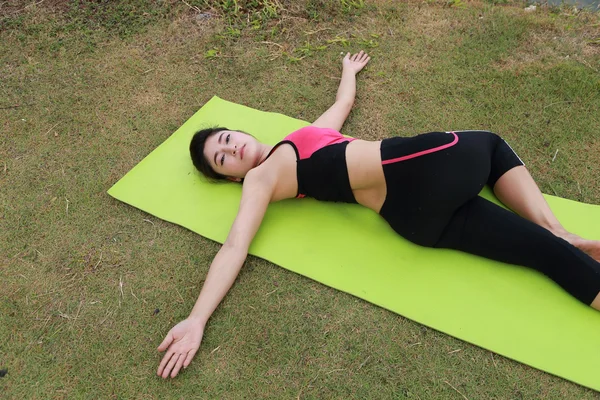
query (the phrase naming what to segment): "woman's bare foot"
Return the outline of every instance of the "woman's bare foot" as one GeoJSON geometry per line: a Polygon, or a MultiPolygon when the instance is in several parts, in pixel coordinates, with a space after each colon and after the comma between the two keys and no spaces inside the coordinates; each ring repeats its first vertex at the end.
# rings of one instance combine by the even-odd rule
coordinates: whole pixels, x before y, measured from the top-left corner
{"type": "Polygon", "coordinates": [[[600,241],[594,240],[590,240],[584,239],[579,236],[569,232],[565,230],[561,230],[557,231],[552,231],[555,235],[562,238],[574,246],[578,248],[584,252],[597,261],[600,262],[600,241]]]}

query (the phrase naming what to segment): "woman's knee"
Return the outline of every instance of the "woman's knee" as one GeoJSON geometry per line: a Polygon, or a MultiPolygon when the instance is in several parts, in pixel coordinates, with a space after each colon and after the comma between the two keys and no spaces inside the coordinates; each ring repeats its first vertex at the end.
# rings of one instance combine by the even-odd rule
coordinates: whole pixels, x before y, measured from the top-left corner
{"type": "Polygon", "coordinates": [[[595,298],[590,305],[593,308],[600,311],[600,291],[596,296],[595,298]]]}

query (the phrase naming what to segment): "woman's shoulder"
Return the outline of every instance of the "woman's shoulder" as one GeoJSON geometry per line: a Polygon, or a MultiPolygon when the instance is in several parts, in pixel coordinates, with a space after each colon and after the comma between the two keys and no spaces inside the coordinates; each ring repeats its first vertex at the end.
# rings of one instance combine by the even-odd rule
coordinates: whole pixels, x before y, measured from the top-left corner
{"type": "Polygon", "coordinates": [[[296,196],[296,192],[293,187],[296,181],[296,151],[292,146],[283,144],[279,146],[268,159],[258,166],[252,169],[248,174],[252,173],[252,179],[267,184],[272,185],[274,193],[272,202],[288,198],[292,198],[296,196]]]}
{"type": "Polygon", "coordinates": [[[257,173],[269,175],[280,169],[280,167],[287,165],[295,165],[297,160],[295,146],[294,142],[288,139],[284,139],[276,144],[275,146],[271,151],[270,155],[258,166],[252,169],[252,171],[256,171],[257,173]]]}

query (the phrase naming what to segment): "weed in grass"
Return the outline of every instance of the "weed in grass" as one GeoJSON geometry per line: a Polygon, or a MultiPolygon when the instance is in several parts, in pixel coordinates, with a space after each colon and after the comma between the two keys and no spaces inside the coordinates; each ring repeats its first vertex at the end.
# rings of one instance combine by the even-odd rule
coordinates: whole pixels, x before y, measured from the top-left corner
{"type": "Polygon", "coordinates": [[[226,39],[237,39],[241,37],[241,33],[240,29],[237,29],[231,26],[227,26],[223,32],[219,34],[216,35],[217,38],[226,39]]]}
{"type": "Polygon", "coordinates": [[[222,17],[228,24],[237,24],[246,22],[258,29],[270,20],[278,18],[284,10],[282,4],[277,0],[198,0],[188,2],[192,5],[201,9],[208,9],[222,17]]]}
{"type": "Polygon", "coordinates": [[[405,18],[401,15],[403,14],[401,11],[404,6],[399,4],[389,4],[391,5],[382,6],[379,11],[380,15],[382,16],[386,23],[394,23],[400,20],[404,22],[405,18]]]}
{"type": "Polygon", "coordinates": [[[461,0],[448,0],[445,4],[449,7],[461,8],[465,8],[465,3],[461,0]]]}
{"type": "Polygon", "coordinates": [[[219,56],[220,52],[218,49],[211,49],[207,51],[206,51],[204,55],[205,58],[207,59],[211,59],[215,58],[219,56]]]}
{"type": "Polygon", "coordinates": [[[337,18],[348,18],[360,15],[367,10],[364,0],[308,0],[305,5],[304,10],[304,16],[310,20],[327,22],[335,20],[337,18]]]}
{"type": "Polygon", "coordinates": [[[341,5],[341,8],[344,13],[351,13],[360,10],[362,10],[365,6],[364,0],[339,0],[341,5]]]}
{"type": "Polygon", "coordinates": [[[350,41],[348,39],[337,36],[335,38],[326,40],[326,43],[331,44],[338,43],[345,47],[349,46],[350,45],[350,41]]]}
{"type": "Polygon", "coordinates": [[[510,0],[483,0],[487,3],[494,5],[505,5],[509,4],[510,0]]]}
{"type": "Polygon", "coordinates": [[[297,57],[292,55],[287,52],[283,52],[282,55],[285,57],[286,61],[287,62],[291,64],[297,63],[299,62],[307,56],[305,55],[301,57],[297,57]]]}
{"type": "Polygon", "coordinates": [[[312,56],[314,52],[318,51],[322,51],[328,48],[328,46],[326,45],[322,45],[318,46],[312,45],[308,42],[307,42],[302,46],[295,49],[294,48],[294,53],[296,53],[305,56],[301,58],[312,56]]]}
{"type": "Polygon", "coordinates": [[[370,39],[360,39],[362,40],[358,40],[357,43],[361,48],[374,48],[379,46],[379,44],[376,40],[370,39]]]}

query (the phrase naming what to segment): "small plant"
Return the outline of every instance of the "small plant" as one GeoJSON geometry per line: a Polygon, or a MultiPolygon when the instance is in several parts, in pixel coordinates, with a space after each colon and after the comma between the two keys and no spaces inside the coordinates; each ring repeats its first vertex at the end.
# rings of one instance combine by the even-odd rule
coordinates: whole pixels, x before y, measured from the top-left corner
{"type": "Polygon", "coordinates": [[[284,9],[278,0],[200,0],[200,8],[206,9],[210,9],[219,14],[230,24],[238,24],[243,21],[247,21],[254,27],[258,24],[262,25],[267,21],[271,19],[278,18],[284,9]]]}
{"type": "Polygon", "coordinates": [[[269,19],[277,18],[279,16],[279,12],[281,7],[279,3],[276,1],[272,1],[266,0],[263,4],[263,8],[261,14],[262,14],[264,18],[269,19]]]}
{"type": "Polygon", "coordinates": [[[390,5],[383,9],[383,17],[388,23],[393,21],[396,20],[400,19],[400,11],[397,7],[396,5],[390,5]]]}
{"type": "Polygon", "coordinates": [[[451,0],[447,1],[446,5],[450,7],[463,8],[465,7],[465,3],[461,0],[451,0]]]}
{"type": "Polygon", "coordinates": [[[340,0],[340,2],[343,12],[348,13],[354,10],[360,10],[364,8],[365,7],[364,0],[340,0]]]}
{"type": "Polygon", "coordinates": [[[365,47],[370,48],[374,48],[379,46],[378,42],[372,39],[366,40],[368,39],[363,39],[358,41],[358,44],[365,47]]]}
{"type": "Polygon", "coordinates": [[[283,54],[286,58],[286,61],[290,63],[296,63],[300,61],[307,56],[299,57],[297,57],[293,56],[286,52],[283,52],[283,54]]]}
{"type": "Polygon", "coordinates": [[[294,50],[296,52],[304,55],[305,56],[311,56],[314,51],[320,51],[324,50],[328,47],[327,45],[315,46],[312,45],[308,42],[306,42],[305,45],[294,50]]]}
{"type": "Polygon", "coordinates": [[[350,45],[350,43],[347,39],[337,36],[333,39],[330,39],[325,41],[329,44],[340,43],[345,47],[350,45]]]}
{"type": "Polygon", "coordinates": [[[208,59],[213,59],[219,56],[220,54],[220,50],[216,49],[211,49],[207,51],[206,51],[204,55],[205,58],[208,59]]]}
{"type": "Polygon", "coordinates": [[[233,27],[232,26],[228,26],[223,32],[217,35],[216,36],[221,39],[236,39],[240,37],[241,35],[241,30],[233,27]]]}

